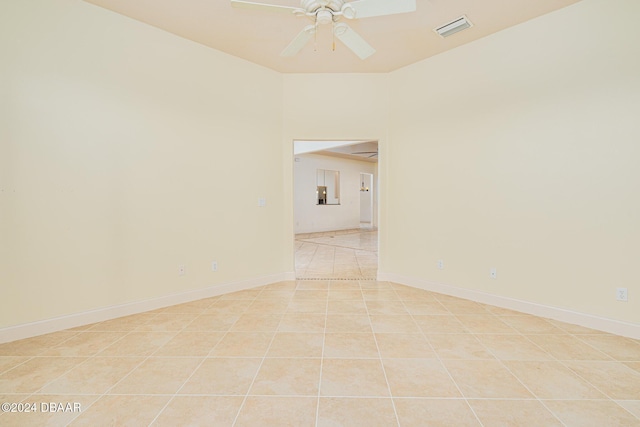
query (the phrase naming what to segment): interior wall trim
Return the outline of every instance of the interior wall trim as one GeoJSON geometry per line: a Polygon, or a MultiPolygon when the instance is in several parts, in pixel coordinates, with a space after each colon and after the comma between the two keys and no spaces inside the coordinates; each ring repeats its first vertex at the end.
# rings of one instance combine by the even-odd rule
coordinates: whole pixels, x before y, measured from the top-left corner
{"type": "Polygon", "coordinates": [[[546,318],[560,321],[635,339],[640,339],[640,325],[551,306],[526,301],[487,293],[480,291],[458,287],[427,280],[409,277],[393,273],[379,272],[377,277],[378,281],[386,281],[469,300],[546,318]]]}
{"type": "Polygon", "coordinates": [[[110,306],[78,313],[17,325],[0,329],[0,343],[8,342],[72,328],[125,316],[141,313],[174,305],[257,287],[279,282],[295,280],[295,273],[291,272],[277,274],[253,278],[245,280],[210,286],[205,288],[176,293],[164,296],[110,306]]]}

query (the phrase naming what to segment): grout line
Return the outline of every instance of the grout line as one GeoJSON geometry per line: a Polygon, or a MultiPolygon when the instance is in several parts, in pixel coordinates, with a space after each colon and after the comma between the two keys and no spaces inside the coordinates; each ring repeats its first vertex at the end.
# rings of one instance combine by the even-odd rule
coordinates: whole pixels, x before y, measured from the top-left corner
{"type": "MultiPolygon", "coordinates": [[[[268,346],[264,353],[264,354],[254,376],[249,386],[245,395],[232,424],[232,427],[235,425],[242,410],[243,409],[248,397],[257,377],[260,373],[261,369],[275,339],[277,332],[286,312],[286,307],[284,312],[280,313],[280,319],[277,326],[275,328],[272,336],[268,346]]],[[[265,287],[262,287],[260,293],[256,296],[256,300],[264,291],[265,287]]]]}
{"type": "MultiPolygon", "coordinates": [[[[496,359],[500,361],[504,368],[522,384],[536,399],[536,400],[564,426],[567,425],[558,417],[556,413],[549,408],[540,397],[523,382],[504,362],[501,358],[498,358],[492,350],[485,346],[485,347],[496,359]]],[[[514,327],[511,327],[517,331],[520,336],[531,343],[536,347],[553,359],[556,359],[552,354],[531,340],[521,331],[514,327]]],[[[512,326],[501,320],[503,319],[496,314],[492,313],[491,314],[503,323],[507,324],[507,326],[512,326]]],[[[536,360],[530,360],[535,362],[536,360]]]]}
{"type": "Polygon", "coordinates": [[[387,374],[384,365],[382,357],[373,325],[366,300],[364,300],[364,293],[360,285],[360,292],[361,292],[370,326],[378,354],[378,359],[383,372],[383,373],[388,390],[397,425],[400,427],[400,423],[399,418],[397,411],[393,393],[391,389],[387,374]]]}
{"type": "MultiPolygon", "coordinates": [[[[170,339],[157,348],[123,377],[109,388],[97,399],[92,404],[94,403],[107,394],[127,378],[142,365],[159,351],[167,344],[182,332],[184,332],[188,326],[204,313],[207,309],[214,305],[218,300],[216,299],[206,308],[201,309],[200,314],[196,315],[191,321],[185,324],[182,329],[178,330],[170,339]]],[[[150,424],[152,424],[165,409],[173,400],[177,393],[173,393],[173,395],[158,412],[150,424]]],[[[172,316],[180,315],[182,313],[166,313],[172,316]]],[[[169,331],[140,331],[143,332],[171,332],[169,331]]],[[[192,375],[205,359],[204,357],[203,360],[194,370],[191,375],[192,375]]],[[[130,357],[136,357],[135,355],[130,357]]],[[[157,314],[164,313],[162,312],[157,314]]]]}
{"type": "Polygon", "coordinates": [[[600,353],[605,356],[614,361],[619,361],[611,355],[599,349],[598,348],[582,339],[580,335],[575,335],[577,334],[570,333],[570,335],[577,339],[580,342],[586,345],[599,353],[600,353]]]}
{"type": "MultiPolygon", "coordinates": [[[[356,248],[335,244],[312,242],[307,242],[298,237],[293,240],[304,245],[295,249],[295,265],[302,265],[301,258],[303,254],[308,261],[304,263],[304,268],[300,267],[295,269],[297,279],[319,280],[324,279],[355,280],[359,280],[366,279],[375,280],[375,277],[364,277],[363,268],[358,258],[358,252],[367,252],[376,256],[375,268],[377,272],[377,253],[378,249],[376,239],[375,249],[370,251],[360,247],[356,248]],[[343,274],[336,271],[336,258],[339,252],[335,249],[345,249],[351,251],[355,262],[345,264],[359,271],[358,277],[335,277],[343,274]],[[332,261],[327,262],[319,260],[319,256],[326,254],[326,249],[319,255],[320,245],[333,249],[333,254],[332,261]],[[331,273],[326,273],[330,277],[304,277],[307,276],[315,276],[317,273],[309,273],[315,271],[323,271],[326,266],[331,266],[331,273]],[[305,245],[314,245],[313,254],[309,254],[307,250],[301,248],[305,245]]],[[[318,237],[336,237],[345,235],[345,233],[328,232],[330,233],[317,233],[318,237]]],[[[364,232],[359,229],[354,229],[350,236],[375,233],[373,231],[364,232]]],[[[310,234],[304,234],[306,237],[310,234]]],[[[325,273],[319,273],[321,275],[325,273]]],[[[349,276],[349,274],[344,275],[349,276]]]]}
{"type": "MultiPolygon", "coordinates": [[[[402,304],[407,312],[411,317],[413,321],[419,329],[421,334],[433,352],[440,364],[443,368],[455,386],[459,393],[461,397],[465,402],[472,413],[480,425],[484,427],[484,425],[475,411],[469,402],[469,400],[464,394],[459,386],[449,371],[447,367],[443,362],[440,356],[433,346],[422,328],[415,319],[414,315],[410,312],[406,305],[404,300],[401,300],[402,304]]],[[[435,297],[436,301],[441,305],[455,317],[455,315],[443,304],[435,297]]],[[[465,329],[467,329],[465,325],[460,322],[465,329]]]]}
{"type": "Polygon", "coordinates": [[[640,413],[638,414],[632,412],[621,404],[620,402],[628,401],[633,402],[638,402],[638,400],[620,399],[618,400],[613,400],[617,405],[630,414],[639,420],[640,420],[640,413]]]}
{"type": "MultiPolygon", "coordinates": [[[[598,387],[578,372],[573,369],[567,365],[567,362],[571,362],[602,363],[621,363],[617,362],[605,360],[563,360],[557,359],[558,362],[563,366],[581,379],[586,382],[596,390],[606,397],[610,401],[616,402],[616,399],[615,399],[605,392],[598,387]]],[[[583,400],[582,398],[577,400],[583,400]]]]}
{"type": "Polygon", "coordinates": [[[323,333],[322,346],[322,350],[320,360],[320,369],[318,385],[317,403],[316,410],[316,420],[315,425],[318,426],[319,420],[319,414],[321,393],[322,381],[324,358],[325,346],[327,329],[328,315],[329,298],[329,294],[331,287],[331,282],[329,281],[327,288],[327,297],[325,307],[324,322],[323,333]]]}
{"type": "MultiPolygon", "coordinates": [[[[410,400],[427,400],[460,401],[466,400],[477,401],[537,401],[541,400],[549,402],[583,401],[592,402],[611,402],[611,399],[605,398],[546,398],[540,399],[533,397],[519,397],[515,398],[503,397],[435,397],[413,396],[396,396],[397,399],[410,400]]],[[[41,394],[19,393],[11,393],[10,396],[22,396],[27,397],[47,395],[64,396],[94,396],[101,397],[100,393],[84,393],[67,392],[63,393],[45,393],[41,394]]],[[[361,395],[357,396],[349,395],[327,395],[321,397],[328,398],[365,399],[379,399],[384,400],[389,398],[388,396],[370,395],[361,395]]],[[[109,393],[110,396],[161,396],[163,397],[174,396],[174,393],[109,393]]],[[[226,394],[198,393],[187,393],[174,397],[205,397],[209,396],[222,397],[239,397],[242,395],[226,394]]],[[[314,394],[300,395],[281,395],[251,394],[250,397],[288,398],[303,397],[307,398],[318,397],[314,394]]],[[[620,402],[638,402],[638,400],[630,399],[619,399],[620,402]]]]}
{"type": "MultiPolygon", "coordinates": [[[[180,391],[200,368],[211,353],[227,335],[233,325],[238,320],[240,316],[237,318],[229,328],[228,330],[224,332],[222,336],[210,350],[206,356],[202,357],[202,361],[198,364],[177,390],[173,393],[171,398],[167,402],[158,412],[154,418],[148,425],[152,425],[174,399],[178,396],[180,391]]],[[[197,319],[204,314],[210,309],[215,306],[217,302],[223,300],[217,297],[208,308],[203,309],[199,315],[186,325],[181,332],[183,331],[197,319]]],[[[240,313],[240,315],[246,311],[248,307],[247,305],[240,313]]],[[[249,305],[254,302],[257,297],[256,295],[249,305]]],[[[155,350],[157,351],[167,343],[155,350]]],[[[225,313],[235,315],[236,313],[225,313]]]]}
{"type": "Polygon", "coordinates": [[[0,358],[3,357],[24,357],[27,359],[26,360],[8,368],[3,371],[0,371],[0,376],[4,375],[6,373],[23,365],[28,362],[37,357],[40,358],[44,358],[44,356],[0,356],[0,358]]]}
{"type": "MultiPolygon", "coordinates": [[[[564,426],[567,427],[565,423],[543,402],[541,398],[522,381],[506,364],[503,359],[499,357],[487,346],[485,346],[476,336],[476,338],[480,343],[489,353],[493,355],[498,362],[529,392],[535,399],[537,401],[556,419],[564,426]]],[[[524,337],[524,334],[520,333],[520,336],[524,337]]],[[[492,316],[497,317],[495,314],[491,314],[492,316]]],[[[553,357],[550,353],[549,355],[553,357]]]]}
{"type": "MultiPolygon", "coordinates": [[[[126,358],[140,357],[144,359],[136,365],[122,378],[110,387],[109,387],[102,393],[95,393],[98,397],[85,408],[83,408],[82,412],[75,415],[69,422],[74,421],[93,406],[96,402],[106,395],[109,391],[127,377],[147,360],[149,356],[146,357],[133,355],[119,356],[115,355],[110,357],[117,358],[127,357],[126,358]]],[[[127,332],[121,337],[103,348],[82,362],[63,374],[64,376],[72,370],[98,358],[102,352],[121,341],[128,336],[135,332],[152,332],[150,331],[135,331],[139,327],[149,323],[158,316],[159,312],[157,312],[147,321],[127,332]]],[[[113,332],[111,331],[94,331],[90,329],[85,332],[113,332]]],[[[53,382],[53,380],[38,390],[39,391],[53,382]]],[[[116,319],[110,319],[105,322],[109,322],[116,319]]],[[[62,377],[60,375],[56,380],[62,377]]],[[[104,322],[99,322],[97,325],[104,322]]]]}
{"type": "Polygon", "coordinates": [[[321,246],[326,246],[330,247],[337,248],[347,249],[355,251],[360,251],[370,253],[377,253],[377,249],[366,249],[359,247],[345,246],[345,245],[326,243],[316,242],[301,240],[297,240],[309,244],[311,244],[321,246]]]}
{"type": "MultiPolygon", "coordinates": [[[[10,357],[21,358],[23,357],[27,359],[16,365],[12,366],[7,369],[0,371],[0,376],[36,358],[50,357],[52,356],[41,356],[46,352],[58,347],[68,341],[84,332],[83,330],[76,331],[64,330],[61,331],[51,332],[50,334],[54,334],[62,332],[75,332],[75,333],[52,346],[43,347],[40,351],[35,354],[29,355],[0,355],[0,358],[6,357],[10,357]]],[[[49,334],[45,334],[37,337],[26,338],[23,340],[17,340],[22,341],[27,340],[36,339],[49,334]]],[[[15,342],[9,342],[7,343],[2,343],[0,346],[9,346],[15,342]]],[[[65,356],[68,357],[76,357],[74,356],[65,356]]],[[[64,355],[59,357],[65,357],[64,355]]],[[[45,386],[49,384],[48,382],[45,386]]]]}

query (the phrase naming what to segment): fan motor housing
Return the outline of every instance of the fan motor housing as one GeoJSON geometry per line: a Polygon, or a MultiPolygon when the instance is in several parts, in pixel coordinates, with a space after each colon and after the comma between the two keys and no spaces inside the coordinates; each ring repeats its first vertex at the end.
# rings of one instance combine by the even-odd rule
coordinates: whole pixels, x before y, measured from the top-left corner
{"type": "Polygon", "coordinates": [[[333,15],[331,11],[324,9],[322,9],[316,12],[316,22],[319,24],[328,24],[332,22],[333,20],[333,15]]]}
{"type": "Polygon", "coordinates": [[[338,12],[341,11],[344,4],[344,0],[301,0],[301,7],[309,13],[313,13],[322,8],[327,8],[334,12],[338,12]]]}

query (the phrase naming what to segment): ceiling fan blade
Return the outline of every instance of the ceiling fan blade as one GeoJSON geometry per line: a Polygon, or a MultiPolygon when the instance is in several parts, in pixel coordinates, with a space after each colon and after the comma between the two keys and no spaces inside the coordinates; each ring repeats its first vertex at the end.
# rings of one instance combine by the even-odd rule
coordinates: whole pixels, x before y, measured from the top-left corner
{"type": "Polygon", "coordinates": [[[355,18],[363,18],[395,14],[413,12],[416,10],[416,0],[355,0],[344,5],[355,9],[355,18]]]}
{"type": "Polygon", "coordinates": [[[361,59],[365,59],[375,53],[375,49],[371,46],[357,33],[344,23],[335,24],[334,32],[335,36],[351,50],[361,59]]]}
{"type": "Polygon", "coordinates": [[[299,33],[281,53],[280,56],[286,56],[284,57],[292,56],[296,55],[308,42],[312,38],[316,31],[315,25],[308,25],[299,33]]]}
{"type": "Polygon", "coordinates": [[[259,10],[263,10],[273,12],[277,12],[292,13],[301,9],[293,7],[260,3],[238,0],[231,0],[231,6],[237,8],[259,10]]]}

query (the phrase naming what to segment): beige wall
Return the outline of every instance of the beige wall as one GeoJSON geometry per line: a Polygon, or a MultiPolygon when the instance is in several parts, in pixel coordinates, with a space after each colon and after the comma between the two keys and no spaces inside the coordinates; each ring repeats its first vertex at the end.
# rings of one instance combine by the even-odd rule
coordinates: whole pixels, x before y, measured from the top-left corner
{"type": "Polygon", "coordinates": [[[283,235],[282,108],[282,75],[182,39],[78,0],[8,0],[0,2],[0,109],[0,209],[0,270],[3,296],[0,300],[0,328],[14,325],[283,272],[282,254],[272,249],[279,246],[283,235]],[[178,264],[187,264],[187,276],[178,277],[178,264]],[[209,262],[217,259],[220,271],[213,273],[209,262]],[[266,208],[258,208],[259,196],[268,199],[266,208]]]}
{"type": "MultiPolygon", "coordinates": [[[[296,234],[359,228],[361,215],[361,198],[363,193],[360,191],[361,183],[360,179],[361,173],[367,173],[373,175],[375,185],[373,191],[377,190],[377,163],[315,154],[298,154],[294,163],[294,230],[296,234]],[[339,171],[340,200],[338,205],[318,205],[318,195],[316,191],[318,183],[318,170],[339,171]]],[[[369,193],[373,205],[377,208],[377,201],[373,197],[373,193],[369,193]]]]}
{"type": "Polygon", "coordinates": [[[637,269],[640,258],[640,77],[640,55],[636,54],[640,31],[633,18],[640,13],[640,2],[633,0],[587,0],[393,73],[389,150],[387,216],[381,227],[387,228],[387,246],[381,265],[382,271],[417,279],[436,282],[628,322],[640,323],[640,282],[637,269]],[[615,302],[615,288],[628,287],[629,303],[615,302]],[[497,268],[497,280],[488,279],[491,266],[497,268]],[[435,268],[438,259],[444,260],[445,270],[435,268]]]}
{"type": "Polygon", "coordinates": [[[375,139],[380,141],[380,271],[405,277],[426,280],[630,322],[640,323],[637,261],[640,257],[640,195],[639,60],[634,51],[640,33],[633,21],[640,7],[636,0],[589,0],[387,75],[280,75],[77,0],[0,1],[0,282],[6,297],[0,303],[0,328],[23,323],[252,278],[293,271],[293,139],[375,139]],[[615,287],[629,288],[629,303],[614,301],[615,287]],[[187,264],[187,276],[177,277],[178,264],[187,264]],[[498,280],[487,279],[490,267],[498,268],[498,280]],[[267,208],[257,208],[258,197],[267,197],[267,208]],[[218,260],[219,272],[210,272],[210,261],[218,260]],[[436,260],[444,259],[445,270],[436,270],[436,260]]]}

